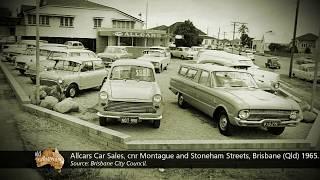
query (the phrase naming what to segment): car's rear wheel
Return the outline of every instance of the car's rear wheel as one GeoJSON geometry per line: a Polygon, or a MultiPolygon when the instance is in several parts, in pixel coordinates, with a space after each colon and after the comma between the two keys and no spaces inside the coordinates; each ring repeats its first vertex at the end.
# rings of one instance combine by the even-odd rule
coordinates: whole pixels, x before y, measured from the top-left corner
{"type": "Polygon", "coordinates": [[[78,93],[78,89],[77,85],[73,84],[69,85],[69,86],[66,91],[66,97],[70,97],[74,98],[78,93]]]}
{"type": "Polygon", "coordinates": [[[186,108],[187,106],[187,102],[185,102],[183,95],[179,93],[178,98],[178,106],[182,108],[186,108]]]}
{"type": "Polygon", "coordinates": [[[19,71],[23,76],[25,74],[25,70],[20,69],[19,71]]]}
{"type": "Polygon", "coordinates": [[[233,129],[233,125],[230,123],[227,113],[223,110],[221,110],[218,114],[218,126],[220,133],[226,136],[231,136],[232,134],[233,129]]]}
{"type": "Polygon", "coordinates": [[[267,131],[274,135],[279,135],[283,133],[285,129],[285,127],[271,127],[267,128],[267,131]]]}
{"type": "Polygon", "coordinates": [[[159,128],[160,126],[160,120],[153,120],[153,128],[159,128]]]}
{"type": "Polygon", "coordinates": [[[99,117],[99,122],[100,126],[107,126],[107,118],[105,117],[99,117]]]}

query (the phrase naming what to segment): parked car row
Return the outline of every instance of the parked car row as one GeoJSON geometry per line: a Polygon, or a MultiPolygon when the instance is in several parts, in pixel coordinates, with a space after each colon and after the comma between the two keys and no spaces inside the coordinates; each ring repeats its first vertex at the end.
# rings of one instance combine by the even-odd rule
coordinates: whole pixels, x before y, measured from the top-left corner
{"type": "MultiPolygon", "coordinates": [[[[123,123],[138,123],[144,121],[151,121],[154,128],[159,128],[163,115],[163,97],[156,79],[156,73],[167,69],[170,62],[170,55],[174,55],[167,48],[157,47],[152,47],[143,51],[143,56],[136,59],[128,58],[128,53],[125,47],[107,46],[104,53],[99,54],[80,48],[71,48],[52,44],[48,46],[42,45],[40,49],[40,85],[59,85],[67,97],[75,97],[82,90],[96,87],[100,87],[98,107],[99,124],[106,127],[112,119],[123,123]],[[112,55],[112,51],[121,54],[112,55]]],[[[278,135],[282,133],[286,127],[297,125],[302,118],[302,113],[300,107],[295,101],[278,96],[273,93],[278,87],[279,76],[274,73],[261,70],[247,57],[214,50],[203,50],[199,47],[200,51],[191,57],[197,60],[197,64],[183,64],[177,71],[177,75],[171,78],[169,88],[177,97],[178,106],[185,109],[189,104],[200,110],[218,122],[219,131],[224,135],[232,135],[235,126],[258,127],[263,127],[273,134],[278,135]]],[[[29,76],[34,83],[36,79],[34,48],[28,48],[23,55],[17,56],[15,66],[21,73],[29,76]]]]}

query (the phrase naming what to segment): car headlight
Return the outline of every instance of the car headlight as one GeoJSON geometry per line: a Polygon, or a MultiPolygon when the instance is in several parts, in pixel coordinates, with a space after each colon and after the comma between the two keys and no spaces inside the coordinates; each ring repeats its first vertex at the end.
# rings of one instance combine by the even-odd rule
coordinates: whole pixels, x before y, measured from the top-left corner
{"type": "Polygon", "coordinates": [[[239,118],[243,119],[247,119],[249,116],[250,115],[249,110],[243,110],[239,111],[239,115],[238,113],[239,118]]]}
{"type": "Polygon", "coordinates": [[[295,119],[297,118],[297,111],[292,111],[290,114],[289,118],[294,120],[295,119]]]}
{"type": "Polygon", "coordinates": [[[106,101],[108,101],[108,93],[104,91],[100,92],[100,96],[99,94],[101,100],[106,101]]]}
{"type": "Polygon", "coordinates": [[[63,80],[62,79],[58,79],[58,83],[61,84],[63,83],[63,80]]]}
{"type": "Polygon", "coordinates": [[[153,104],[155,107],[159,107],[162,99],[162,96],[158,94],[156,95],[154,95],[153,98],[153,104]]]}
{"type": "Polygon", "coordinates": [[[275,89],[279,89],[280,85],[280,83],[278,82],[274,83],[273,85],[275,89]]]}

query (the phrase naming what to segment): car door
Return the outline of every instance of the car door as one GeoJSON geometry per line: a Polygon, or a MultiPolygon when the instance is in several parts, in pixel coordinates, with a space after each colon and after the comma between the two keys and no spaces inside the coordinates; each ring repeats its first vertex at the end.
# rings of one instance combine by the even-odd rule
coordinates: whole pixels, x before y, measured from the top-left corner
{"type": "Polygon", "coordinates": [[[196,88],[198,85],[199,71],[198,69],[193,68],[189,68],[188,72],[187,72],[185,77],[186,79],[185,84],[186,82],[185,88],[184,86],[185,96],[185,100],[190,104],[193,106],[197,107],[197,92],[196,88]]]}
{"type": "Polygon", "coordinates": [[[210,116],[213,114],[215,99],[211,92],[212,91],[211,84],[211,77],[210,72],[203,70],[199,73],[199,77],[198,84],[195,88],[196,100],[197,100],[196,103],[197,108],[206,114],[210,116]]]}
{"type": "Polygon", "coordinates": [[[82,63],[82,67],[79,74],[80,78],[80,82],[79,85],[80,89],[86,89],[94,87],[96,87],[98,83],[97,83],[98,81],[96,77],[96,73],[94,72],[93,63],[92,61],[86,61],[82,63]]]}

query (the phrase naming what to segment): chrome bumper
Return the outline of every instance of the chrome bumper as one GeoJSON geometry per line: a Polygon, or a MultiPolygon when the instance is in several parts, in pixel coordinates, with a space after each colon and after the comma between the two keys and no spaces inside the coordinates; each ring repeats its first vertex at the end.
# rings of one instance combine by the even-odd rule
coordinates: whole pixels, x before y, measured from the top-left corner
{"type": "Polygon", "coordinates": [[[262,125],[266,122],[272,121],[276,121],[280,124],[279,125],[275,127],[293,127],[298,125],[299,121],[300,120],[288,120],[270,119],[266,119],[250,121],[251,120],[244,120],[237,117],[235,117],[234,120],[235,124],[239,126],[256,127],[265,127],[262,125]]]}
{"type": "Polygon", "coordinates": [[[105,112],[107,111],[101,112],[97,112],[97,115],[100,117],[104,117],[118,119],[118,120],[123,117],[137,117],[139,120],[140,123],[143,120],[161,120],[162,118],[162,113],[160,113],[158,112],[162,110],[158,110],[157,113],[132,113],[114,112],[105,112]]]}

